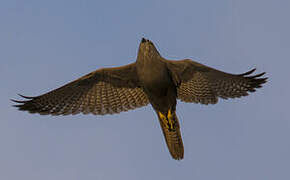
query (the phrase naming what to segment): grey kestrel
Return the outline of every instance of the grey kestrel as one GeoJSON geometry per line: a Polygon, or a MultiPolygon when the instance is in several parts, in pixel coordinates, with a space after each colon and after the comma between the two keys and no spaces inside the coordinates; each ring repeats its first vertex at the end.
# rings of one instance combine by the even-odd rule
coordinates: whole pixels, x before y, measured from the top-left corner
{"type": "Polygon", "coordinates": [[[243,96],[247,96],[249,92],[254,92],[256,88],[260,88],[262,84],[266,82],[267,78],[261,78],[266,72],[255,75],[250,75],[256,70],[254,69],[242,74],[231,74],[223,72],[188,59],[175,61],[163,58],[150,40],[142,38],[140,43],[136,62],[124,66],[112,68],[102,68],[88,74],[61,87],[39,96],[33,97],[21,96],[27,100],[23,101],[12,100],[20,104],[15,105],[19,110],[28,111],[31,113],[38,113],[42,115],[64,115],[81,113],[85,114],[90,113],[97,115],[111,114],[118,113],[151,104],[157,115],[164,135],[167,146],[172,157],[177,160],[183,159],[184,151],[178,119],[176,115],[176,109],[177,99],[186,102],[206,104],[214,104],[218,102],[218,97],[225,99],[230,98],[237,98],[243,96]]]}

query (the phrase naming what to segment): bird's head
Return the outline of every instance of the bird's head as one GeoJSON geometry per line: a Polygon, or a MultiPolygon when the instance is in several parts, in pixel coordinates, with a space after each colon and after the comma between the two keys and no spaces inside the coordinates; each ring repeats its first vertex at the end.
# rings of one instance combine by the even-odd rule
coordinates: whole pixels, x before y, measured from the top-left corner
{"type": "Polygon", "coordinates": [[[160,56],[160,54],[154,45],[152,41],[148,40],[149,39],[142,38],[139,46],[139,50],[138,55],[147,56],[151,57],[152,58],[156,56],[160,56]]]}

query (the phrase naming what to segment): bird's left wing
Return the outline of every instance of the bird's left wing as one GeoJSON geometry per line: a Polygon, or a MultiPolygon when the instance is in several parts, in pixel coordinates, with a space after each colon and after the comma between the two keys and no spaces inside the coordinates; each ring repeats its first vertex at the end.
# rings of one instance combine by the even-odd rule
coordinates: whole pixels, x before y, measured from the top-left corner
{"type": "Polygon", "coordinates": [[[267,78],[259,78],[266,73],[261,73],[256,75],[248,76],[256,70],[254,69],[242,74],[231,74],[223,72],[188,59],[184,60],[178,61],[167,61],[167,66],[177,87],[177,97],[182,101],[188,102],[192,102],[204,104],[213,104],[217,103],[219,97],[226,99],[229,98],[234,98],[248,95],[248,92],[254,92],[256,88],[262,87],[262,84],[266,82],[267,78]]]}
{"type": "Polygon", "coordinates": [[[128,65],[114,68],[105,68],[97,70],[86,75],[59,88],[42,95],[34,97],[21,96],[27,100],[23,101],[12,100],[18,104],[13,106],[20,108],[18,110],[28,111],[31,113],[58,115],[76,114],[81,112],[85,114],[90,113],[98,115],[118,113],[122,111],[133,109],[147,105],[149,102],[147,96],[139,86],[135,63],[133,63],[128,65]]]}

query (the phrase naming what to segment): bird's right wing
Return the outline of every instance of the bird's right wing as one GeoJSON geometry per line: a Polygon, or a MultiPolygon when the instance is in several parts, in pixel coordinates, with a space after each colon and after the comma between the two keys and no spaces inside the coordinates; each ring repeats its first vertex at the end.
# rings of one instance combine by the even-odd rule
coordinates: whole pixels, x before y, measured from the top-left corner
{"type": "Polygon", "coordinates": [[[21,96],[28,100],[22,101],[12,100],[18,104],[13,106],[20,108],[18,110],[28,111],[31,113],[58,115],[76,114],[81,112],[85,114],[88,113],[92,113],[98,115],[118,113],[122,111],[133,109],[147,105],[149,102],[147,96],[139,86],[138,78],[137,77],[135,63],[124,66],[115,68],[105,68],[97,70],[86,75],[57,89],[51,91],[45,94],[39,96],[33,97],[21,96]]]}
{"type": "Polygon", "coordinates": [[[182,101],[188,102],[192,102],[204,104],[213,104],[217,103],[219,97],[226,99],[229,98],[234,98],[248,95],[248,92],[254,92],[256,88],[260,88],[263,83],[265,83],[267,78],[258,78],[266,73],[262,73],[252,76],[248,76],[256,70],[254,69],[242,74],[231,74],[223,72],[188,59],[184,60],[178,61],[166,61],[168,68],[177,87],[177,94],[178,98],[182,101]]]}

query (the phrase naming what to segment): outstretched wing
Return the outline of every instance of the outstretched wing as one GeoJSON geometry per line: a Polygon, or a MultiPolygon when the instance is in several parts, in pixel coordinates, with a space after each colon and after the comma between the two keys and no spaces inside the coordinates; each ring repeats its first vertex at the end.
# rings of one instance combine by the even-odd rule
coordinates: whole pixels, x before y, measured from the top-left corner
{"type": "Polygon", "coordinates": [[[266,82],[267,78],[259,78],[265,74],[265,72],[256,75],[248,76],[256,70],[254,69],[242,74],[231,74],[220,71],[201,64],[187,59],[188,60],[176,61],[167,61],[168,67],[169,68],[174,81],[177,86],[177,91],[178,97],[181,101],[190,102],[200,103],[205,104],[213,104],[217,103],[219,97],[224,99],[231,98],[237,98],[243,96],[247,96],[249,92],[254,92],[256,88],[262,87],[262,84],[266,82]]]}
{"type": "Polygon", "coordinates": [[[100,115],[118,113],[122,111],[125,111],[147,105],[149,102],[146,95],[139,86],[138,78],[137,77],[135,63],[124,66],[115,68],[103,68],[90,73],[78,79],[48,93],[35,97],[20,96],[28,100],[22,101],[12,100],[18,104],[13,106],[20,108],[18,110],[28,111],[31,113],[58,115],[76,114],[81,112],[85,114],[90,113],[100,115]]]}

